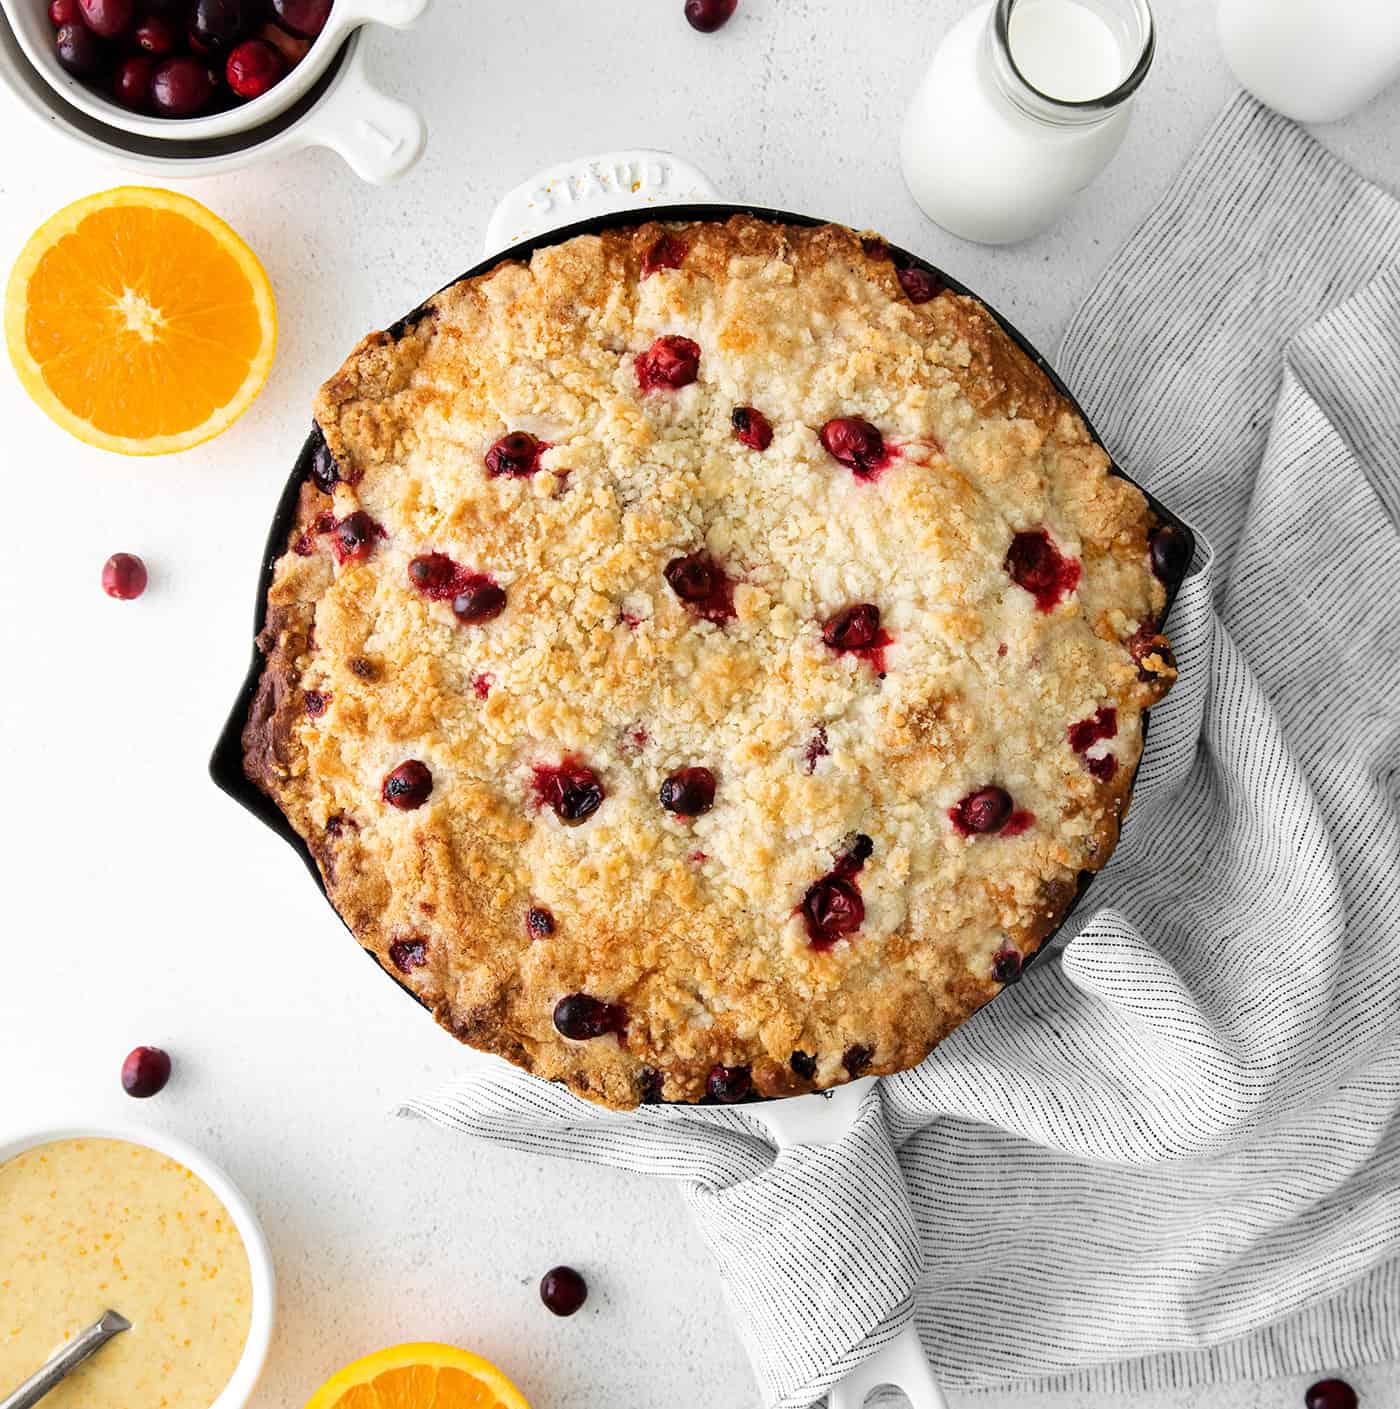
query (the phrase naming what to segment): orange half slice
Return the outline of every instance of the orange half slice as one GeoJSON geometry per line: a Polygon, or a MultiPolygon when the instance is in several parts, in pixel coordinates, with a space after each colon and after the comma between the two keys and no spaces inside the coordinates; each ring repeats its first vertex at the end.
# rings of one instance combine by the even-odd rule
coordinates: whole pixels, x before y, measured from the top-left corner
{"type": "Polygon", "coordinates": [[[306,1409],[530,1409],[523,1396],[495,1366],[471,1352],[436,1343],[412,1343],[389,1348],[364,1357],[345,1367],[319,1388],[306,1405],[306,1409]]]}
{"type": "Polygon", "coordinates": [[[275,302],[266,274],[253,252],[228,225],[191,197],[151,187],[121,187],[86,197],[56,213],[30,237],[11,272],[5,298],[5,335],[11,359],[28,394],[60,426],[88,444],[126,455],[155,455],[187,449],[221,433],[251,405],[268,376],[277,343],[275,302]]]}

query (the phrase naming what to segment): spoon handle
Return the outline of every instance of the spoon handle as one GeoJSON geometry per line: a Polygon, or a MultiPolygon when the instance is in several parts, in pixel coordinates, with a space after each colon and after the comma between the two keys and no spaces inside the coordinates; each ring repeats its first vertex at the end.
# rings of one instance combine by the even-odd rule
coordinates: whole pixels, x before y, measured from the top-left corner
{"type": "Polygon", "coordinates": [[[76,1367],[85,1361],[116,1335],[130,1328],[130,1322],[114,1311],[108,1310],[99,1320],[72,1339],[35,1373],[8,1396],[0,1401],[0,1409],[31,1409],[76,1367]]]}

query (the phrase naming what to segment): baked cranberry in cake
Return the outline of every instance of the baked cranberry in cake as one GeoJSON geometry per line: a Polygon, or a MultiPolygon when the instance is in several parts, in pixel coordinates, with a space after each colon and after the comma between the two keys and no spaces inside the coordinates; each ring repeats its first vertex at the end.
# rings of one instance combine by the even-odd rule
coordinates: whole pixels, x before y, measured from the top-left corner
{"type": "Polygon", "coordinates": [[[542,453],[551,448],[549,444],[524,431],[512,431],[498,438],[487,451],[484,457],[484,466],[489,476],[528,477],[540,470],[542,453]]]}
{"type": "Polygon", "coordinates": [[[901,286],[911,303],[922,304],[932,300],[940,291],[941,286],[936,278],[926,270],[914,265],[904,265],[896,268],[896,275],[901,286]]]}
{"type": "Polygon", "coordinates": [[[886,444],[878,428],[861,417],[842,417],[827,421],[821,428],[819,435],[822,445],[833,458],[853,471],[858,479],[872,479],[889,464],[893,453],[886,444]]]}
{"type": "Polygon", "coordinates": [[[337,561],[342,564],[364,561],[369,557],[377,540],[386,537],[385,530],[364,510],[355,510],[334,524],[330,531],[332,548],[337,561]]]}
{"type": "Polygon", "coordinates": [[[805,894],[800,909],[812,948],[829,949],[837,940],[860,929],[864,919],[864,904],[859,890],[852,879],[832,873],[815,882],[805,894]]]}
{"type": "Polygon", "coordinates": [[[1081,573],[1081,566],[1077,559],[1063,557],[1045,529],[1037,529],[1015,533],[1004,564],[1013,581],[1033,596],[1040,611],[1049,612],[1076,589],[1081,573]]]}
{"type": "Polygon", "coordinates": [[[751,1069],[747,1066],[735,1066],[715,1065],[709,1072],[706,1083],[706,1093],[714,1101],[725,1104],[742,1102],[750,1096],[753,1088],[751,1069]]]}
{"type": "Polygon", "coordinates": [[[867,650],[876,644],[880,635],[880,613],[878,607],[869,603],[862,603],[845,608],[823,624],[823,639],[830,648],[839,652],[867,650]]]}
{"type": "Polygon", "coordinates": [[[107,595],[119,600],[132,600],[142,595],[148,585],[148,574],[144,563],[138,555],[125,553],[111,555],[104,565],[101,576],[102,586],[107,595]]]}
{"type": "Polygon", "coordinates": [[[949,814],[955,828],[962,835],[995,833],[1003,829],[1013,814],[1013,799],[1005,789],[997,786],[987,786],[967,795],[951,809],[949,814]]]}
{"type": "Polygon", "coordinates": [[[336,460],[318,429],[315,447],[311,459],[309,473],[313,482],[322,493],[330,494],[334,486],[341,478],[336,460]]]}
{"type": "Polygon", "coordinates": [[[1091,756],[1084,758],[1085,766],[1092,776],[1102,782],[1108,782],[1116,775],[1118,764],[1116,756],[1111,753],[1106,753],[1100,756],[1091,756]]]}
{"type": "Polygon", "coordinates": [[[455,595],[460,574],[457,564],[447,555],[437,552],[414,556],[408,566],[408,575],[414,587],[425,596],[435,600],[445,599],[455,595]]]}
{"type": "Polygon", "coordinates": [[[433,786],[433,777],[427,766],[419,760],[408,760],[398,766],[385,776],[381,790],[381,797],[384,802],[401,811],[415,810],[423,805],[431,794],[433,786]]]}
{"type": "Polygon", "coordinates": [[[1008,984],[1016,981],[1020,976],[1022,968],[1022,957],[1019,951],[1005,944],[993,957],[993,976],[999,983],[1008,984]]]}
{"type": "Polygon", "coordinates": [[[772,443],[773,435],[770,423],[761,412],[751,407],[736,407],[731,414],[731,423],[736,439],[748,448],[761,452],[767,450],[772,443]]]}
{"type": "Polygon", "coordinates": [[[306,713],[309,717],[318,718],[325,714],[331,696],[327,693],[312,690],[303,692],[303,701],[306,713]]]}
{"type": "Polygon", "coordinates": [[[861,1044],[854,1044],[846,1049],[842,1058],[842,1064],[848,1075],[855,1079],[865,1072],[873,1059],[874,1053],[871,1047],[861,1044]]]}
{"type": "Polygon", "coordinates": [[[712,622],[721,623],[735,617],[732,585],[722,567],[706,554],[700,553],[672,559],[664,570],[664,577],[675,594],[697,615],[712,622]]]}
{"type": "Polygon", "coordinates": [[[692,766],[677,771],[666,778],[661,786],[659,798],[662,807],[675,814],[688,817],[698,816],[708,811],[713,804],[716,787],[714,775],[708,768],[692,766]]]}
{"type": "Polygon", "coordinates": [[[598,810],[605,796],[602,782],[593,770],[575,759],[566,759],[557,765],[536,767],[534,771],[534,790],[541,803],[549,806],[562,821],[569,824],[580,824],[598,810]]]}
{"type": "Polygon", "coordinates": [[[452,609],[458,620],[466,624],[479,624],[497,617],[505,609],[507,598],[505,590],[486,576],[474,575],[463,581],[452,601],[452,609]]]}
{"type": "Polygon", "coordinates": [[[556,927],[554,917],[551,911],[545,907],[531,906],[526,913],[526,931],[532,939],[544,939],[553,934],[556,927]]]}
{"type": "Polygon", "coordinates": [[[121,1080],[124,1091],[130,1096],[140,1099],[149,1098],[159,1093],[167,1085],[172,1069],[171,1057],[162,1049],[150,1046],[141,1046],[132,1050],[124,1060],[121,1071],[121,1080]]]}
{"type": "Polygon", "coordinates": [[[610,1003],[584,993],[574,993],[561,998],[554,1008],[553,1021],[555,1028],[566,1038],[580,1041],[589,1040],[611,1033],[622,1032],[626,1025],[626,1013],[622,1005],[610,1003]]]}
{"type": "Polygon", "coordinates": [[[789,1064],[792,1071],[798,1076],[809,1081],[815,1077],[817,1069],[816,1057],[802,1050],[794,1050],[791,1054],[789,1064]]]}
{"type": "Polygon", "coordinates": [[[539,1291],[541,1299],[546,1308],[559,1318],[573,1315],[584,1305],[587,1295],[587,1285],[585,1279],[574,1268],[562,1265],[550,1269],[541,1280],[539,1291]]]}
{"type": "Polygon", "coordinates": [[[1151,561],[1154,574],[1169,587],[1177,585],[1184,576],[1190,561],[1190,549],[1184,534],[1172,524],[1158,526],[1149,539],[1151,561]]]}
{"type": "Polygon", "coordinates": [[[703,33],[711,33],[716,31],[729,21],[736,9],[738,0],[685,0],[684,12],[687,20],[693,29],[703,33]]]}
{"type": "Polygon", "coordinates": [[[415,969],[425,966],[427,962],[427,942],[419,938],[392,941],[389,946],[389,956],[394,967],[402,973],[409,974],[415,969]]]}
{"type": "Polygon", "coordinates": [[[1068,738],[1071,748],[1077,753],[1085,753],[1097,742],[1115,737],[1117,733],[1117,710],[1112,706],[1101,706],[1094,715],[1071,726],[1068,731],[1068,738]]]}
{"type": "Polygon", "coordinates": [[[643,254],[641,260],[641,275],[644,280],[662,269],[679,269],[684,261],[687,250],[685,243],[673,235],[666,233],[658,237],[643,254]]]}
{"type": "Polygon", "coordinates": [[[664,1073],[655,1067],[644,1066],[639,1069],[637,1083],[639,1104],[656,1104],[662,1102],[664,1089],[664,1073]]]}
{"type": "Polygon", "coordinates": [[[676,335],[666,335],[656,339],[647,351],[636,358],[636,373],[640,389],[645,393],[659,389],[680,389],[696,381],[701,351],[699,345],[691,339],[676,335]]]}

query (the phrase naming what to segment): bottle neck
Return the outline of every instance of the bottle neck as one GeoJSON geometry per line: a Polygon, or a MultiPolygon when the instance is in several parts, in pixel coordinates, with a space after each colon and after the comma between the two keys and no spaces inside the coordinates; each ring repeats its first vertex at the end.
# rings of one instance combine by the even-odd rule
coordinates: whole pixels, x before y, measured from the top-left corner
{"type": "Polygon", "coordinates": [[[1088,128],[1104,122],[1126,106],[1150,69],[1155,50],[1155,28],[1148,0],[1089,0],[1088,8],[1110,28],[1128,62],[1126,76],[1106,93],[1083,100],[1067,100],[1051,96],[1034,85],[1017,64],[1012,45],[1013,14],[1020,0],[994,0],[982,38],[982,58],[987,72],[1000,95],[1021,114],[1043,125],[1060,128],[1088,128]]]}

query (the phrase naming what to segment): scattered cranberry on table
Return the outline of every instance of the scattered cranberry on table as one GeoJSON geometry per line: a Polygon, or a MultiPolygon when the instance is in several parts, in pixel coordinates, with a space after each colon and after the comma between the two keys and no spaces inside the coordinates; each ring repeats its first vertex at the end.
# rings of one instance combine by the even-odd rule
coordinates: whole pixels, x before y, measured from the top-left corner
{"type": "Polygon", "coordinates": [[[145,1099],[158,1094],[166,1085],[170,1077],[172,1064],[168,1053],[158,1047],[141,1046],[132,1050],[124,1060],[121,1072],[122,1087],[130,1097],[145,1099]]]}
{"type": "Polygon", "coordinates": [[[48,13],[55,30],[55,51],[62,68],[131,110],[171,118],[189,118],[218,112],[265,95],[300,61],[327,23],[334,0],[49,0],[48,13]]]}
{"type": "Polygon", "coordinates": [[[139,597],[146,588],[148,580],[147,570],[142,560],[136,555],[125,553],[115,553],[104,564],[101,577],[103,590],[111,597],[120,600],[129,600],[139,597]]]}
{"type": "Polygon", "coordinates": [[[1356,1391],[1345,1381],[1335,1378],[1330,1378],[1316,1383],[1309,1387],[1305,1394],[1306,1409],[1357,1409],[1359,1401],[1356,1391]]]}
{"type": "Polygon", "coordinates": [[[692,28],[703,33],[713,33],[722,27],[733,15],[737,6],[737,0],[686,0],[684,8],[685,17],[692,28]]]}
{"type": "Polygon", "coordinates": [[[581,1274],[571,1267],[561,1265],[550,1269],[541,1280],[539,1289],[542,1302],[555,1316],[566,1317],[572,1315],[582,1307],[587,1297],[587,1284],[581,1274]]]}

